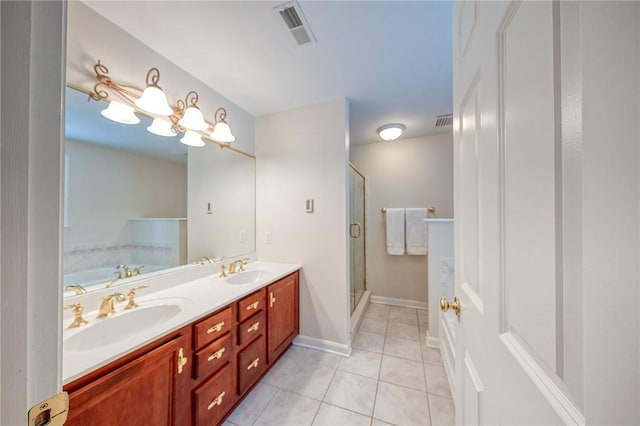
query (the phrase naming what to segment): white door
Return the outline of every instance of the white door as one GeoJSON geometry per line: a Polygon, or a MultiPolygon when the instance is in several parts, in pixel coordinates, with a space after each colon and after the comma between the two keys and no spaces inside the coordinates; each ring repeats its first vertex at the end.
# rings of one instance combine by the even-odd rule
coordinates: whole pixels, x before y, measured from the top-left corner
{"type": "MultiPolygon", "coordinates": [[[[612,297],[631,296],[636,318],[627,324],[629,333],[613,330],[613,344],[628,345],[626,371],[616,370],[616,360],[592,338],[607,326],[615,309],[605,316],[606,306],[615,306],[589,290],[586,260],[592,249],[602,253],[621,251],[606,238],[591,245],[587,217],[592,214],[590,193],[619,190],[623,179],[612,162],[611,174],[601,173],[597,184],[590,177],[589,154],[607,142],[612,152],[628,148],[635,155],[627,159],[631,191],[610,200],[621,207],[620,198],[631,195],[629,224],[631,256],[638,260],[638,127],[631,131],[631,143],[614,138],[587,146],[589,126],[607,117],[594,117],[582,127],[583,97],[607,82],[593,83],[587,79],[593,68],[581,70],[591,54],[607,56],[606,48],[583,45],[591,30],[588,17],[599,14],[615,16],[618,22],[602,19],[611,35],[630,23],[629,36],[620,36],[620,43],[629,43],[632,49],[627,52],[631,70],[629,91],[635,91],[635,105],[630,102],[630,116],[637,124],[638,104],[638,5],[628,5],[626,11],[603,6],[545,2],[487,2],[459,1],[454,12],[454,105],[456,293],[462,303],[456,340],[456,420],[458,424],[570,424],[599,423],[603,417],[608,424],[632,423],[638,420],[638,285],[637,264],[624,266],[630,274],[629,293],[610,291],[612,297]],[[617,390],[594,380],[599,375],[589,366],[604,365],[594,360],[603,359],[621,384],[620,392],[630,389],[629,401],[620,401],[620,405],[603,404],[602,397],[617,390]],[[589,319],[602,317],[602,324],[589,319]],[[631,22],[624,15],[635,15],[631,22]]],[[[612,214],[617,214],[616,206],[608,206],[612,214]]],[[[610,224],[613,233],[620,223],[610,224]]],[[[618,282],[600,282],[600,287],[618,282]]]]}

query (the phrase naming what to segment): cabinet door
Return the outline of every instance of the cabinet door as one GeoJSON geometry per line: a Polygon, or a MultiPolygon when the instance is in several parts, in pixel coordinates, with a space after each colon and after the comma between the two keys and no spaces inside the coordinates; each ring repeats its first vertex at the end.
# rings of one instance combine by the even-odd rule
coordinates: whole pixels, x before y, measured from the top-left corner
{"type": "Polygon", "coordinates": [[[269,286],[267,291],[268,303],[268,347],[269,363],[274,360],[286,349],[298,332],[298,273],[296,272],[269,286]]]}
{"type": "Polygon", "coordinates": [[[184,336],[170,341],[111,372],[70,393],[70,401],[69,418],[65,424],[69,426],[136,425],[172,425],[182,423],[177,417],[176,404],[183,404],[182,397],[176,392],[183,387],[178,385],[178,377],[189,377],[189,369],[186,365],[178,374],[178,358],[180,349],[186,350],[184,336]]]}

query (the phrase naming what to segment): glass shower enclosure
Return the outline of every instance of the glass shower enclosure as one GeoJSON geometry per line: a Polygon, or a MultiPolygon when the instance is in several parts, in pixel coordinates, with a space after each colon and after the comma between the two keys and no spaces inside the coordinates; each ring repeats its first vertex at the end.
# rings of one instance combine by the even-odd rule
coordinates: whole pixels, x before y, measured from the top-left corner
{"type": "Polygon", "coordinates": [[[366,289],[366,261],[365,210],[365,177],[350,162],[350,210],[349,232],[350,280],[350,303],[351,313],[353,313],[366,289]]]}

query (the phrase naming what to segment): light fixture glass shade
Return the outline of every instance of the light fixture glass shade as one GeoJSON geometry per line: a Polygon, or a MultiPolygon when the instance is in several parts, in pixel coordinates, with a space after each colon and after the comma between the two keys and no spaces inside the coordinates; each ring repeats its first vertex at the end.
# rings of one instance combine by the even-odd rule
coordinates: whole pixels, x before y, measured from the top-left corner
{"type": "Polygon", "coordinates": [[[235,142],[235,138],[231,131],[230,126],[226,122],[222,121],[215,124],[214,129],[210,136],[214,140],[218,142],[227,143],[235,142]]]}
{"type": "Polygon", "coordinates": [[[147,130],[151,133],[161,136],[172,137],[177,135],[173,128],[171,123],[165,119],[156,118],[148,128],[147,126],[147,130]]]}
{"type": "Polygon", "coordinates": [[[398,139],[402,134],[406,127],[402,124],[394,123],[392,124],[388,124],[381,127],[377,130],[378,135],[379,133],[380,138],[386,141],[390,141],[398,139]]]}
{"type": "Polygon", "coordinates": [[[167,116],[172,114],[173,110],[168,104],[166,96],[160,88],[153,86],[148,86],[144,91],[141,97],[135,101],[136,106],[137,106],[143,110],[153,114],[167,116]]]}
{"type": "Polygon", "coordinates": [[[183,118],[179,120],[179,124],[186,128],[186,129],[199,131],[206,130],[209,126],[204,120],[202,113],[199,108],[195,107],[188,107],[185,112],[183,118]]]}
{"type": "Polygon", "coordinates": [[[106,109],[102,110],[101,113],[103,116],[113,121],[118,122],[124,124],[136,124],[140,123],[140,119],[134,114],[134,109],[129,106],[116,101],[111,101],[106,109]]]}
{"type": "Polygon", "coordinates": [[[200,134],[197,133],[193,131],[187,130],[184,135],[180,140],[183,144],[190,146],[197,147],[201,147],[205,145],[205,144],[200,135],[200,134]]]}

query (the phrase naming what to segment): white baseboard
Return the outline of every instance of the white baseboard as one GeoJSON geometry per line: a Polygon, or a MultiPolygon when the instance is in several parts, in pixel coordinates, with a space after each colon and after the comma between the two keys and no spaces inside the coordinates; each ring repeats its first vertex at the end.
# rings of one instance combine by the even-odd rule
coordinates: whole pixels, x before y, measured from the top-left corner
{"type": "Polygon", "coordinates": [[[293,345],[309,348],[346,357],[349,357],[351,353],[351,345],[341,344],[333,341],[325,340],[303,335],[299,335],[293,340],[293,345]]]}
{"type": "Polygon", "coordinates": [[[434,337],[430,335],[428,331],[427,330],[426,339],[426,346],[431,348],[438,349],[440,348],[440,340],[438,337],[434,337]]]}
{"type": "Polygon", "coordinates": [[[370,296],[370,303],[376,303],[396,306],[427,310],[427,303],[413,300],[402,299],[377,296],[370,296]]]}

